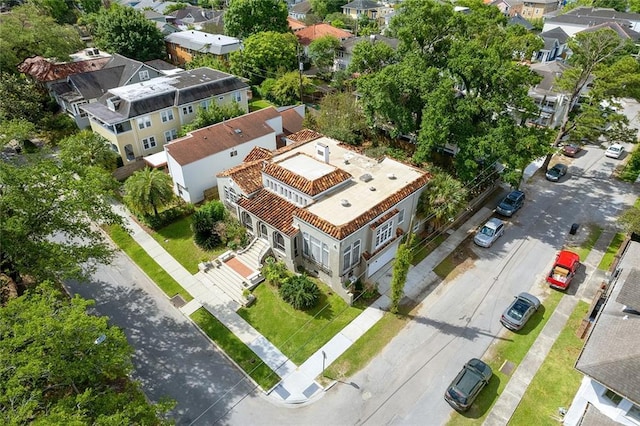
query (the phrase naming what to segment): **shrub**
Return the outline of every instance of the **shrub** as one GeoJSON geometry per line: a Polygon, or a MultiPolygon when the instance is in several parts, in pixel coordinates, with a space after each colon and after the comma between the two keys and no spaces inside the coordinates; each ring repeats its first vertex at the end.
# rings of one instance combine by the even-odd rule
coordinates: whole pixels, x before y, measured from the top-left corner
{"type": "Polygon", "coordinates": [[[194,241],[200,247],[206,250],[213,250],[217,245],[225,244],[234,249],[246,245],[247,241],[246,229],[235,218],[231,217],[225,209],[223,203],[218,200],[214,200],[205,204],[193,214],[191,226],[194,234],[194,241]]]}
{"type": "Polygon", "coordinates": [[[154,230],[160,229],[172,223],[176,220],[190,214],[194,211],[193,205],[180,201],[178,204],[168,209],[162,211],[156,216],[150,214],[146,214],[140,217],[140,220],[149,227],[154,230]]]}
{"type": "Polygon", "coordinates": [[[280,295],[286,302],[290,304],[296,309],[302,310],[309,309],[315,306],[320,296],[320,291],[317,285],[305,275],[295,275],[286,280],[282,285],[279,290],[280,295]]]}
{"type": "Polygon", "coordinates": [[[211,215],[210,212],[203,208],[200,208],[194,212],[191,219],[192,221],[191,225],[194,236],[194,242],[200,247],[205,250],[211,250],[221,243],[220,235],[213,230],[216,222],[211,215]]]}
{"type": "Polygon", "coordinates": [[[267,283],[272,286],[279,287],[285,282],[289,279],[290,274],[287,269],[285,264],[281,261],[277,261],[272,257],[266,258],[266,260],[261,270],[262,275],[264,276],[267,283]]]}

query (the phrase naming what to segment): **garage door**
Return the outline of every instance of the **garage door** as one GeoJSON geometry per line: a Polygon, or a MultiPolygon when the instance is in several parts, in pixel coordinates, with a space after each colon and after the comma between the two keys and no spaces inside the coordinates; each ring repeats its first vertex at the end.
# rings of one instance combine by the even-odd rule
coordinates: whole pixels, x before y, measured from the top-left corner
{"type": "Polygon", "coordinates": [[[379,271],[383,267],[393,259],[397,250],[398,245],[399,241],[386,248],[384,252],[380,254],[368,265],[367,272],[367,278],[379,271]]]}

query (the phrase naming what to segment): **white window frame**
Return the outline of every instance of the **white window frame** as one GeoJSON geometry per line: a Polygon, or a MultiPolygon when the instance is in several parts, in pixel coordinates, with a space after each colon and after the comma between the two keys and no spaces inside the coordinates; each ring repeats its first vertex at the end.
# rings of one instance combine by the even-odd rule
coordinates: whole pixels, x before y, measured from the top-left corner
{"type": "Polygon", "coordinates": [[[142,146],[144,150],[148,150],[153,148],[157,146],[157,142],[155,138],[155,136],[150,136],[142,139],[142,146]]]}
{"type": "Polygon", "coordinates": [[[394,224],[393,220],[389,220],[378,227],[376,230],[374,242],[374,249],[378,249],[389,241],[393,238],[394,224]]]}
{"type": "Polygon", "coordinates": [[[208,109],[211,103],[211,101],[210,99],[206,99],[202,101],[201,100],[200,105],[201,107],[206,110],[208,109]]]}
{"type": "Polygon", "coordinates": [[[182,111],[183,115],[186,115],[193,114],[194,110],[193,109],[193,105],[182,106],[182,111]]]}
{"type": "Polygon", "coordinates": [[[145,81],[143,80],[148,80],[150,79],[149,72],[148,70],[142,70],[138,72],[139,78],[139,79],[145,81]]]}
{"type": "Polygon", "coordinates": [[[146,128],[151,127],[152,124],[150,116],[146,116],[137,119],[138,128],[141,130],[145,129],[146,128]]]}
{"type": "Polygon", "coordinates": [[[324,267],[329,268],[329,252],[328,245],[320,240],[307,233],[303,233],[303,254],[308,258],[324,267]]]}
{"type": "Polygon", "coordinates": [[[165,139],[167,143],[173,140],[177,139],[177,129],[175,128],[169,130],[164,132],[165,139]]]}
{"type": "Polygon", "coordinates": [[[174,116],[172,108],[161,112],[161,120],[163,123],[174,120],[174,116]]]}
{"type": "Polygon", "coordinates": [[[233,157],[238,155],[238,153],[236,149],[234,149],[230,151],[230,157],[233,157]]]}
{"type": "Polygon", "coordinates": [[[233,101],[238,102],[238,103],[242,101],[242,94],[239,92],[234,92],[232,96],[233,97],[233,101]]]}
{"type": "Polygon", "coordinates": [[[273,231],[273,248],[280,251],[284,252],[285,250],[285,240],[283,235],[279,232],[275,231],[274,233],[273,231]]]}
{"type": "Polygon", "coordinates": [[[356,240],[354,243],[346,247],[343,251],[343,271],[346,272],[350,269],[356,266],[359,262],[361,247],[361,240],[356,240]]]}
{"type": "Polygon", "coordinates": [[[398,224],[400,224],[404,222],[405,210],[406,209],[402,209],[399,211],[398,218],[398,224]]]}

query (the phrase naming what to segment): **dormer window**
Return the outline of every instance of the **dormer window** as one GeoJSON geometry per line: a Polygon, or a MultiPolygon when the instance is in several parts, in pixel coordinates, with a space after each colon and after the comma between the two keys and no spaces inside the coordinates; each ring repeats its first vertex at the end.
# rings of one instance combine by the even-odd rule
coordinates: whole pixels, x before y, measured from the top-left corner
{"type": "Polygon", "coordinates": [[[139,72],[139,79],[142,81],[149,80],[150,77],[149,74],[148,70],[143,70],[139,72]]]}

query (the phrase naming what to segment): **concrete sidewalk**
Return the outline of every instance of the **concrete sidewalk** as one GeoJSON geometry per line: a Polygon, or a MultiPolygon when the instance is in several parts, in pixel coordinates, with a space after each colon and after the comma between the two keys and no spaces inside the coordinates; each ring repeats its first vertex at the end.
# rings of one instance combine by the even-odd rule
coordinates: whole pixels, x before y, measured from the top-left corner
{"type": "Polygon", "coordinates": [[[581,299],[585,298],[590,301],[602,282],[602,275],[598,273],[597,267],[608,247],[615,235],[615,231],[605,230],[596,242],[593,248],[583,263],[586,268],[586,280],[578,289],[575,295],[564,295],[543,329],[511,377],[485,421],[483,425],[494,426],[501,426],[507,424],[517,408],[529,385],[564,327],[569,317],[581,299]]]}
{"type": "MultiPolygon", "coordinates": [[[[391,278],[390,267],[378,280],[378,289],[382,296],[364,311],[299,367],[292,362],[249,324],[236,313],[237,304],[215,287],[202,282],[184,268],[154,239],[131,218],[127,210],[121,205],[114,205],[114,210],[121,215],[134,240],[175,280],[195,298],[180,308],[187,317],[201,307],[205,308],[230,330],[282,379],[278,385],[268,392],[269,398],[274,402],[288,404],[297,404],[304,403],[322,394],[323,389],[314,379],[321,375],[324,367],[331,364],[378,321],[388,309],[391,302],[388,296],[391,278]]],[[[481,208],[473,217],[451,233],[445,241],[416,266],[410,268],[405,286],[405,296],[418,301],[432,283],[438,282],[438,278],[433,272],[433,268],[454,251],[470,232],[492,215],[493,211],[487,208],[481,208]]]]}

